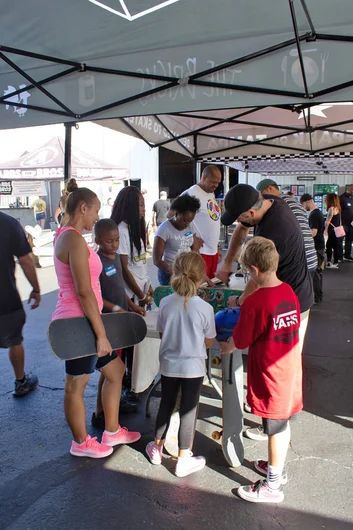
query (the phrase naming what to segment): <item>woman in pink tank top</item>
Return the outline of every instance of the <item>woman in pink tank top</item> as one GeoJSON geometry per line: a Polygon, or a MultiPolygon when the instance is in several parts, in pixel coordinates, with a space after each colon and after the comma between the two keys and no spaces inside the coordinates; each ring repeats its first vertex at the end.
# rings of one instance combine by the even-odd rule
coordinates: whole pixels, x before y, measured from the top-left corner
{"type": "Polygon", "coordinates": [[[83,316],[88,318],[95,333],[97,341],[97,356],[89,356],[65,362],[66,374],[64,405],[65,417],[73,435],[70,451],[71,455],[98,458],[110,455],[113,451],[112,446],[135,441],[140,437],[139,433],[132,433],[119,425],[119,407],[124,365],[112,348],[107,338],[101,315],[103,303],[100,288],[99,276],[102,270],[101,262],[98,256],[86,243],[82,235],[84,230],[92,230],[94,225],[99,219],[100,202],[95,193],[86,188],[78,188],[74,185],[66,201],[64,226],[56,231],[54,261],[59,286],[59,296],[53,319],[83,316]],[[106,425],[101,444],[87,434],[84,398],[84,391],[91,374],[98,368],[105,376],[102,392],[102,399],[106,425]]]}

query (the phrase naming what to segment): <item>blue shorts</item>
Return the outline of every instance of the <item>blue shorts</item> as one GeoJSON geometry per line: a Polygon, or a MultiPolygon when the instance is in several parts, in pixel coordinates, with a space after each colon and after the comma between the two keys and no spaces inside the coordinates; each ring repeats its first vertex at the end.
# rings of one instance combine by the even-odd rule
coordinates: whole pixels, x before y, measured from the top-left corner
{"type": "Polygon", "coordinates": [[[114,350],[111,355],[107,355],[103,357],[98,357],[97,355],[84,357],[68,361],[65,361],[65,370],[67,375],[74,376],[86,375],[94,373],[95,369],[99,371],[119,356],[114,350]]]}
{"type": "Polygon", "coordinates": [[[45,213],[44,212],[36,214],[36,221],[40,220],[45,219],[45,213]]]}

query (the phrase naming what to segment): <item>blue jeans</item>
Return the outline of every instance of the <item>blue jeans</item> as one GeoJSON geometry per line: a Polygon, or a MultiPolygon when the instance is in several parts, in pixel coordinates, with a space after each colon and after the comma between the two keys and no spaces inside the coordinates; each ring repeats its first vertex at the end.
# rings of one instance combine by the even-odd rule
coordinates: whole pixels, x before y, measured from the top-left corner
{"type": "Polygon", "coordinates": [[[170,283],[171,275],[159,269],[158,270],[158,280],[160,285],[169,285],[170,283]]]}

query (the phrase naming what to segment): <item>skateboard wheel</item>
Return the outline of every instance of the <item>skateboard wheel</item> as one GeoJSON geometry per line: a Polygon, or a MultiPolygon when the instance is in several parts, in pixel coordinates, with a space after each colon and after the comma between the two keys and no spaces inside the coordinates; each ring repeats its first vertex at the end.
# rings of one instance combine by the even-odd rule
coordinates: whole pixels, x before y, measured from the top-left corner
{"type": "Polygon", "coordinates": [[[213,358],[212,356],[212,360],[211,362],[212,366],[214,366],[215,367],[220,365],[221,361],[221,360],[218,356],[214,356],[213,358]]]}
{"type": "Polygon", "coordinates": [[[213,431],[212,434],[212,439],[217,441],[220,440],[221,436],[221,432],[219,431],[213,431]]]}

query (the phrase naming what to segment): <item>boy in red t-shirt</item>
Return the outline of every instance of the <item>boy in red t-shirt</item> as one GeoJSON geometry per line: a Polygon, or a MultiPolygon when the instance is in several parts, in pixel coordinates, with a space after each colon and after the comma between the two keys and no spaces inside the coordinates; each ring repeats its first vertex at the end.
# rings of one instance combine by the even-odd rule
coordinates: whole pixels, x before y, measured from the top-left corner
{"type": "Polygon", "coordinates": [[[241,305],[240,317],[233,333],[233,338],[227,343],[221,343],[222,354],[231,353],[234,348],[243,349],[248,348],[247,383],[248,387],[247,400],[252,413],[262,418],[264,431],[268,436],[268,461],[258,460],[253,464],[259,473],[266,475],[266,479],[251,485],[239,487],[238,494],[242,499],[252,502],[282,502],[284,498],[282,485],[287,482],[284,466],[290,439],[290,431],[289,420],[291,416],[298,413],[303,407],[302,394],[302,367],[299,343],[300,309],[297,297],[289,285],[279,280],[276,274],[279,256],[273,242],[262,237],[254,237],[243,249],[240,261],[259,288],[247,297],[241,305]]]}

